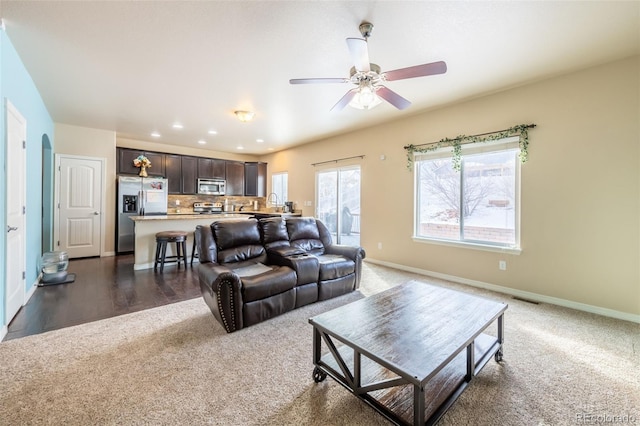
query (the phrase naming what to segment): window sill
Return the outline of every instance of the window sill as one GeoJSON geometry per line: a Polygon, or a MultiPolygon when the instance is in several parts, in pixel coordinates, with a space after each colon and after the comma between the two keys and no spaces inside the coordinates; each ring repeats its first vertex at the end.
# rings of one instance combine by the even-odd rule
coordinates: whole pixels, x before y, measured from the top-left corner
{"type": "Polygon", "coordinates": [[[522,248],[512,247],[496,246],[483,244],[455,241],[432,239],[413,236],[412,238],[414,242],[439,245],[485,251],[495,252],[516,255],[520,255],[522,251],[522,248]]]}

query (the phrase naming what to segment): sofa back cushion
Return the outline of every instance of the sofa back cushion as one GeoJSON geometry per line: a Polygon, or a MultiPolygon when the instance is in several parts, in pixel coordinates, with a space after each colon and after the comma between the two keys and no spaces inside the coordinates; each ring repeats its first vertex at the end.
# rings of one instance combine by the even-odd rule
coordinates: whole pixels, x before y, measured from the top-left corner
{"type": "Polygon", "coordinates": [[[281,247],[288,247],[290,244],[285,220],[281,217],[275,217],[273,218],[269,218],[261,219],[259,222],[262,233],[262,240],[266,249],[271,249],[281,247]]]}
{"type": "Polygon", "coordinates": [[[239,220],[224,220],[213,222],[211,226],[216,242],[218,251],[217,256],[218,263],[233,263],[251,260],[258,262],[263,262],[266,257],[266,253],[264,248],[261,243],[257,219],[241,219],[239,220]]]}
{"type": "Polygon", "coordinates": [[[320,234],[316,223],[316,219],[311,217],[295,217],[286,219],[286,225],[290,243],[292,247],[297,247],[311,254],[315,254],[320,255],[324,253],[324,246],[320,238],[320,234]]]}

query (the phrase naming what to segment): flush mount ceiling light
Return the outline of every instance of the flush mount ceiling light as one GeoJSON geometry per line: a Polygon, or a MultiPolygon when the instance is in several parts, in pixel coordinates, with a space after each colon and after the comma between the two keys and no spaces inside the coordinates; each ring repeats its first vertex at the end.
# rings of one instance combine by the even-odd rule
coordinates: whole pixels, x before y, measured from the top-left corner
{"type": "Polygon", "coordinates": [[[152,132],[151,135],[152,137],[157,138],[161,137],[161,134],[158,132],[152,132]]]}
{"type": "Polygon", "coordinates": [[[254,113],[250,111],[236,110],[234,113],[238,119],[242,122],[248,122],[252,120],[254,116],[254,113]]]}
{"type": "Polygon", "coordinates": [[[377,106],[382,102],[380,98],[376,95],[376,89],[370,82],[361,82],[355,94],[352,99],[349,103],[349,106],[359,109],[371,109],[377,106]]]}
{"type": "Polygon", "coordinates": [[[216,135],[218,132],[215,130],[210,130],[209,129],[208,134],[212,135],[216,135]]]}
{"type": "Polygon", "coordinates": [[[205,143],[206,145],[206,141],[204,140],[198,140],[198,144],[204,145],[205,143]]]}
{"type": "Polygon", "coordinates": [[[183,129],[183,125],[179,123],[175,123],[171,126],[175,129],[183,129]]]}

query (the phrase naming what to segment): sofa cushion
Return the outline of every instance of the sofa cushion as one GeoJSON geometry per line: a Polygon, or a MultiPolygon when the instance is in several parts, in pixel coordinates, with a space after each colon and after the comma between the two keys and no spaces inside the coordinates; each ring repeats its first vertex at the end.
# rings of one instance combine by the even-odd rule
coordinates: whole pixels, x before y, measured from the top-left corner
{"type": "Polygon", "coordinates": [[[355,272],[355,262],[340,255],[326,255],[317,256],[319,262],[320,270],[319,274],[320,276],[320,281],[331,280],[346,276],[355,272]]]}
{"type": "Polygon", "coordinates": [[[280,217],[276,218],[269,218],[261,219],[259,223],[262,231],[262,240],[266,248],[289,246],[289,239],[285,220],[280,217]]]}
{"type": "Polygon", "coordinates": [[[289,241],[292,241],[304,239],[311,239],[320,240],[320,236],[315,218],[305,217],[303,218],[288,218],[286,221],[286,225],[289,241]]]}
{"type": "Polygon", "coordinates": [[[225,220],[213,222],[211,226],[214,234],[219,251],[221,251],[241,246],[252,245],[261,245],[260,233],[258,227],[258,223],[256,219],[241,219],[237,220],[225,220]]]}
{"type": "Polygon", "coordinates": [[[296,275],[294,271],[288,267],[279,267],[275,266],[269,271],[257,275],[242,277],[242,285],[243,301],[249,302],[267,298],[284,292],[294,288],[296,284],[296,275]]]}
{"type": "Polygon", "coordinates": [[[218,263],[223,264],[233,263],[246,261],[251,259],[255,259],[255,262],[263,262],[266,257],[266,251],[262,245],[243,245],[236,247],[232,247],[225,250],[220,250],[217,255],[217,259],[218,263]]]}
{"type": "Polygon", "coordinates": [[[292,247],[298,248],[308,253],[316,255],[322,255],[324,252],[324,246],[320,240],[314,239],[303,239],[297,240],[291,242],[292,247]]]}

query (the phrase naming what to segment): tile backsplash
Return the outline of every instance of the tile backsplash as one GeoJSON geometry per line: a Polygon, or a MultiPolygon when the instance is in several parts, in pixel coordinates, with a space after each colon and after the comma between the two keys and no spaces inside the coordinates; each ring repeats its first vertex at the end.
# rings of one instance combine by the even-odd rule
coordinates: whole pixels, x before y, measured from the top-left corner
{"type": "Polygon", "coordinates": [[[236,206],[236,210],[243,205],[245,210],[253,210],[253,202],[257,200],[258,202],[258,210],[266,208],[266,197],[225,196],[197,195],[175,195],[169,194],[167,209],[168,213],[188,213],[192,212],[193,204],[197,202],[219,202],[224,204],[226,198],[230,204],[236,206]],[[175,203],[179,201],[179,205],[175,203]]]}

